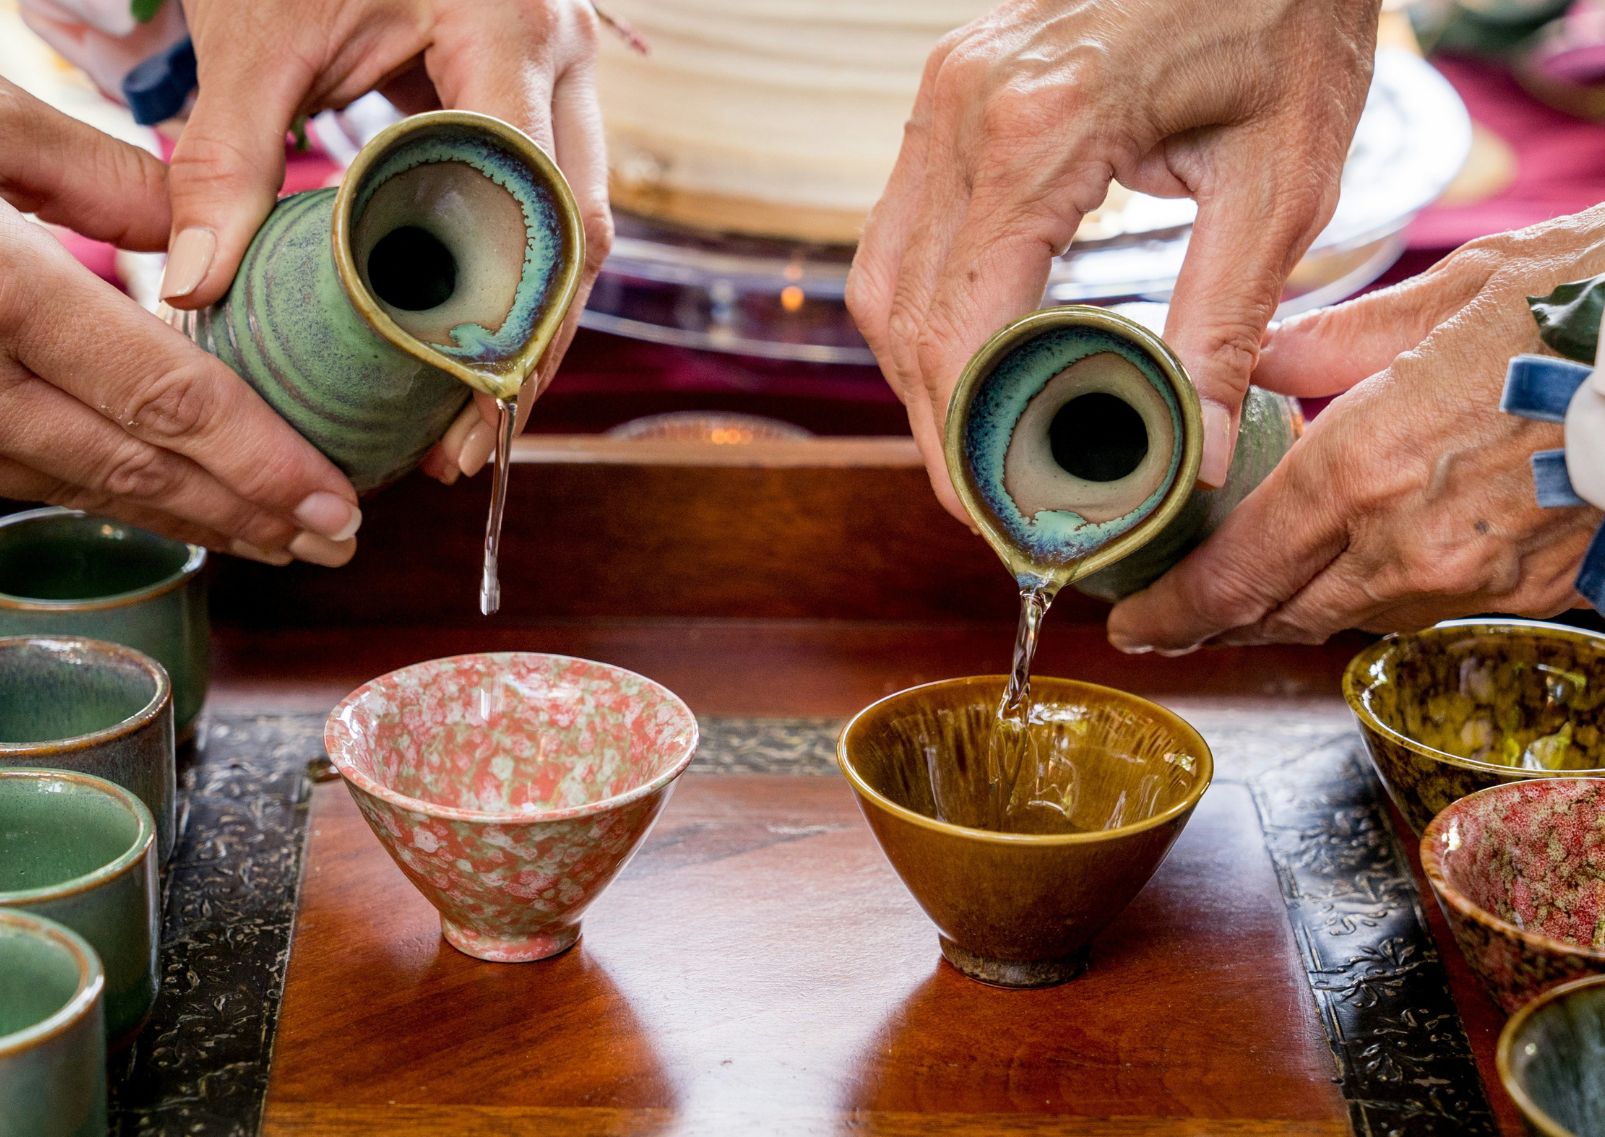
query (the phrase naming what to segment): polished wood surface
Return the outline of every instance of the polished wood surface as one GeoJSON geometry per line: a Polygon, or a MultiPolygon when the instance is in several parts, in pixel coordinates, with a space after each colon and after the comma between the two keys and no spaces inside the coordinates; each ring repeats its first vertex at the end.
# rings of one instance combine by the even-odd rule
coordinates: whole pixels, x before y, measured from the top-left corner
{"type": "Polygon", "coordinates": [[[689,774],[641,855],[595,905],[576,950],[540,965],[494,966],[462,956],[439,939],[437,915],[382,853],[340,785],[317,791],[307,878],[266,1112],[267,1135],[343,1133],[1040,1133],[1277,1134],[1346,1133],[1345,1108],[1247,790],[1226,784],[1211,791],[1157,878],[1099,940],[1087,976],[1046,992],[1004,992],[966,980],[939,959],[933,930],[876,850],[843,781],[831,776],[689,774]]]}
{"type": "MultiPolygon", "coordinates": [[[[519,626],[477,616],[450,626],[409,625],[369,628],[343,626],[258,628],[227,625],[214,628],[210,706],[231,710],[326,711],[358,683],[419,660],[477,651],[530,650],[573,655],[628,667],[670,686],[699,714],[847,716],[883,695],[923,682],[963,675],[1004,673],[1009,666],[1014,630],[1012,614],[989,621],[887,622],[716,620],[578,620],[519,626]]],[[[1278,647],[1215,649],[1179,658],[1122,655],[1108,645],[1101,622],[1076,623],[1056,606],[1047,617],[1036,664],[1037,673],[1096,682],[1167,700],[1226,700],[1244,709],[1289,709],[1314,701],[1331,713],[1343,666],[1370,637],[1346,636],[1322,648],[1278,647]]]]}

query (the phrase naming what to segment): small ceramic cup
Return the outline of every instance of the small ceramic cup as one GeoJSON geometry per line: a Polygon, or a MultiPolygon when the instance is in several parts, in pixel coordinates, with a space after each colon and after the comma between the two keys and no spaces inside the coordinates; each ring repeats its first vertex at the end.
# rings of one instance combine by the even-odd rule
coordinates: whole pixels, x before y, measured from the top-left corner
{"type": "Polygon", "coordinates": [[[157,660],[172,678],[174,723],[181,742],[192,734],[206,694],[209,664],[208,619],[202,571],[206,550],[76,511],[51,507],[0,518],[0,635],[55,635],[86,636],[131,646],[157,660]]]}
{"type": "Polygon", "coordinates": [[[165,863],[175,843],[176,770],[170,683],[162,667],[137,650],[81,637],[0,637],[0,770],[21,767],[65,769],[102,777],[135,793],[155,818],[158,857],[165,863]]]}
{"type": "Polygon", "coordinates": [[[1465,958],[1503,1009],[1513,1011],[1548,987],[1591,973],[1605,972],[1605,778],[1550,778],[1495,785],[1451,804],[1428,825],[1421,841],[1421,864],[1465,958]]]}
{"type": "Polygon", "coordinates": [[[1533,1137],[1605,1137],[1605,975],[1581,979],[1550,990],[1512,1015],[1501,1034],[1495,1055],[1500,1080],[1523,1115],[1533,1137]]]}
{"type": "Polygon", "coordinates": [[[632,857],[666,803],[675,780],[691,761],[699,737],[695,718],[682,701],[661,685],[621,668],[568,657],[530,653],[499,653],[456,657],[417,664],[372,681],[349,695],[329,716],[325,738],[328,753],[381,844],[440,914],[445,939],[467,955],[498,962],[522,962],[554,956],[577,942],[582,914],[632,857]]]}
{"type": "Polygon", "coordinates": [[[1091,684],[1033,676],[1032,752],[1020,763],[1009,824],[989,824],[991,785],[985,773],[1004,677],[977,677],[940,681],[893,694],[858,713],[841,734],[838,756],[865,818],[891,865],[938,929],[942,954],[971,978],[1004,987],[1043,987],[1073,978],[1085,967],[1089,942],[1115,918],[1158,869],[1212,779],[1212,753],[1195,730],[1176,715],[1135,695],[1091,684]]]}
{"type": "Polygon", "coordinates": [[[0,909],[0,1137],[104,1137],[107,1132],[106,1091],[106,1048],[102,1006],[104,979],[99,958],[79,935],[52,921],[25,913],[0,909]]]}
{"type": "Polygon", "coordinates": [[[1442,809],[1463,796],[1500,783],[1539,778],[1605,774],[1605,636],[1578,628],[1517,619],[1475,619],[1447,622],[1412,633],[1388,636],[1359,653],[1346,668],[1342,686],[1377,772],[1403,817],[1418,835],[1442,809]]]}
{"type": "Polygon", "coordinates": [[[82,935],[99,956],[105,973],[105,1027],[113,1050],[131,1041],[149,1014],[158,990],[159,898],[153,822],[146,807],[128,791],[103,779],[66,771],[0,769],[0,909],[26,912],[53,920],[82,935]]]}

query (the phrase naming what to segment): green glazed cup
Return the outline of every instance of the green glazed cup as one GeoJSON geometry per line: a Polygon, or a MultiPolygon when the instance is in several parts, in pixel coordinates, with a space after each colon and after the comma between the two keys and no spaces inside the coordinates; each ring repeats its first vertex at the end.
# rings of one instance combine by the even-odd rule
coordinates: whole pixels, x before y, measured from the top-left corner
{"type": "Polygon", "coordinates": [[[961,503],[1022,587],[1070,584],[1093,596],[1113,601],[1149,585],[1221,524],[1229,512],[1269,474],[1302,430],[1302,420],[1290,399],[1252,388],[1245,402],[1239,439],[1225,485],[1213,492],[1196,488],[1202,445],[1201,413],[1196,391],[1180,360],[1161,338],[1126,316],[1100,308],[1072,305],[1035,311],[1003,327],[970,359],[955,388],[946,418],[945,459],[961,503]]]}
{"type": "Polygon", "coordinates": [[[362,148],[339,186],[292,195],[279,202],[248,247],[230,292],[211,309],[164,312],[167,320],[242,376],[284,418],[340,468],[360,492],[380,486],[410,471],[449,425],[474,391],[511,398],[540,361],[560,327],[577,290],[586,248],[579,212],[563,174],[530,138],[502,121],[470,112],[442,111],[413,116],[383,130],[362,148]]]}
{"type": "Polygon", "coordinates": [[[104,1026],[113,1049],[131,1042],[149,1014],[158,990],[159,903],[154,823],[146,807],[128,791],[101,778],[60,770],[0,770],[0,909],[26,912],[56,921],[81,935],[99,955],[105,975],[104,1026]]]}
{"type": "Polygon", "coordinates": [[[99,959],[82,937],[53,921],[24,913],[0,909],[0,1137],[105,1137],[107,1128],[103,1002],[104,977],[99,959]]]}
{"type": "Polygon", "coordinates": [[[209,665],[209,630],[204,579],[205,550],[109,520],[53,506],[0,518],[0,636],[29,635],[81,636],[124,644],[145,653],[165,668],[172,681],[175,727],[181,740],[191,737],[206,695],[209,665]]]}
{"type": "Polygon", "coordinates": [[[132,792],[154,817],[158,856],[165,862],[176,840],[175,804],[176,776],[170,686],[164,670],[147,656],[121,645],[73,637],[0,637],[0,771],[25,767],[65,769],[103,778],[132,792]]]}

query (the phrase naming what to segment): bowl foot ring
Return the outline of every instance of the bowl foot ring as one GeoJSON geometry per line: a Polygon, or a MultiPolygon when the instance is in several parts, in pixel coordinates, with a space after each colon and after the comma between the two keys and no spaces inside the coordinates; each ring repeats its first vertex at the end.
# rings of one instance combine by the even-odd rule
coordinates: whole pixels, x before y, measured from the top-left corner
{"type": "Polygon", "coordinates": [[[517,963],[537,961],[553,957],[569,950],[579,940],[580,928],[578,924],[558,930],[527,935],[495,935],[477,931],[441,917],[442,936],[451,946],[472,957],[491,962],[517,963]]]}
{"type": "Polygon", "coordinates": [[[963,948],[944,936],[939,936],[941,952],[951,965],[968,977],[993,986],[1015,989],[1041,988],[1066,983],[1086,971],[1090,949],[1084,947],[1067,956],[1056,959],[1023,961],[1015,960],[1001,960],[980,956],[963,948]]]}

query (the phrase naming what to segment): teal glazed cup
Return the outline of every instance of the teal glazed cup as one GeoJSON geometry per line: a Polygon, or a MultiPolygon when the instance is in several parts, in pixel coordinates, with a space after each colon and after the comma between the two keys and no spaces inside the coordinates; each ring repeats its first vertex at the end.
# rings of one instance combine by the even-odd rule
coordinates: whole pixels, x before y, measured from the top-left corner
{"type": "Polygon", "coordinates": [[[1137,322],[1103,308],[1073,305],[1035,311],[1003,327],[969,360],[952,395],[945,427],[946,463],[963,506],[1022,587],[1071,584],[1089,594],[1112,601],[1147,586],[1218,527],[1237,504],[1268,475],[1297,438],[1303,423],[1291,400],[1252,387],[1244,405],[1241,431],[1225,484],[1213,492],[1196,487],[1202,444],[1201,406],[1190,378],[1169,345],[1137,322]]]}
{"type": "Polygon", "coordinates": [[[56,921],[78,933],[97,952],[105,974],[104,1017],[109,1043],[114,1050],[131,1041],[150,1013],[158,988],[159,899],[154,824],[148,809],[128,791],[98,777],[56,770],[0,770],[0,909],[25,912],[56,921]]]}
{"type": "Polygon", "coordinates": [[[106,1091],[106,1048],[103,1015],[104,976],[97,955],[79,935],[50,920],[0,908],[0,1137],[105,1137],[107,1130],[106,1091]]]}
{"type": "Polygon", "coordinates": [[[242,376],[279,413],[365,492],[411,471],[475,391],[511,398],[546,353],[577,291],[586,246],[578,208],[562,173],[530,138],[498,119],[462,111],[439,111],[408,118],[381,131],[360,151],[339,187],[291,195],[279,202],[248,247],[230,292],[211,309],[164,313],[171,323],[242,376]]]}
{"type": "Polygon", "coordinates": [[[1528,1131],[1535,1137],[1605,1137],[1605,976],[1594,976],[1552,988],[1511,1016],[1500,1037],[1496,1053],[1498,1076],[1523,1115],[1528,1131]]]}
{"type": "Polygon", "coordinates": [[[165,671],[149,657],[120,645],[73,637],[0,637],[0,771],[26,767],[64,769],[103,778],[132,792],[154,817],[158,856],[165,862],[176,840],[176,775],[170,687],[165,671]]]}
{"type": "Polygon", "coordinates": [[[0,636],[27,635],[81,636],[124,644],[150,656],[164,667],[172,680],[175,728],[181,741],[192,735],[206,695],[209,666],[209,629],[204,579],[205,550],[83,512],[51,507],[0,518],[0,636]]]}

